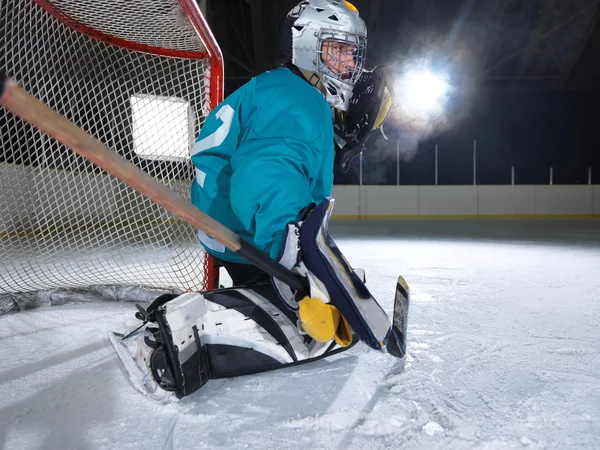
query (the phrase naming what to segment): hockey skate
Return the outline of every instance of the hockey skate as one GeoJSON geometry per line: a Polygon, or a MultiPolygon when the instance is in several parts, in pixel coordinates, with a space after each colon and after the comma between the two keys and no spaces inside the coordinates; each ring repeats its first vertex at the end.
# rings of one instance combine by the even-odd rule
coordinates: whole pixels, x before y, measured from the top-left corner
{"type": "Polygon", "coordinates": [[[143,394],[155,400],[164,402],[168,402],[176,399],[174,392],[164,390],[155,379],[150,364],[150,360],[154,347],[147,344],[155,339],[154,332],[137,330],[127,335],[113,332],[108,332],[108,337],[132,383],[135,388],[143,394]]]}

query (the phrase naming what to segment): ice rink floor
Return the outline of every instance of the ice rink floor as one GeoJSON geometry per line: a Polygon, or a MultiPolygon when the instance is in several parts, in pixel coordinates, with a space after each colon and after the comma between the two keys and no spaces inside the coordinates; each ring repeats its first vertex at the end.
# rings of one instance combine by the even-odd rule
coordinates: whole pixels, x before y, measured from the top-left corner
{"type": "Polygon", "coordinates": [[[106,337],[107,330],[121,331],[135,322],[133,303],[85,303],[41,308],[0,317],[0,449],[216,449],[510,449],[594,449],[600,439],[600,220],[436,220],[334,221],[329,229],[353,266],[365,268],[368,287],[386,310],[391,313],[396,278],[401,273],[410,285],[412,297],[409,321],[408,359],[403,372],[394,358],[371,350],[361,344],[342,354],[316,363],[269,373],[224,380],[214,380],[178,403],[164,406],[143,397],[129,384],[106,337]]]}

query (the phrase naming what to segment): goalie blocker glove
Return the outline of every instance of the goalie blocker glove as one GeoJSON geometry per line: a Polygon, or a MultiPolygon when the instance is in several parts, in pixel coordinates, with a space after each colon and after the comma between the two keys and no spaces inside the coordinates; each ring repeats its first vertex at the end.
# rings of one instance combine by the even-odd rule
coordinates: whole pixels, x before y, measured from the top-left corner
{"type": "Polygon", "coordinates": [[[298,314],[300,327],[310,336],[317,340],[334,338],[342,346],[353,330],[361,340],[374,349],[384,350],[391,330],[390,319],[352,268],[328,233],[328,223],[333,209],[334,199],[327,198],[304,216],[304,220],[288,224],[278,259],[281,264],[306,278],[310,287],[310,293],[297,293],[288,286],[274,278],[272,280],[276,290],[285,304],[298,314]]]}

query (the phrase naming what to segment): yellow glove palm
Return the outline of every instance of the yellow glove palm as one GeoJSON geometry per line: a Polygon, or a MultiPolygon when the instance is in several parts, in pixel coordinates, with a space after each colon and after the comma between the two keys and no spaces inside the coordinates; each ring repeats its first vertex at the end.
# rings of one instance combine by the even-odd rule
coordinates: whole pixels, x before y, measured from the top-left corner
{"type": "Polygon", "coordinates": [[[348,323],[336,307],[328,303],[324,303],[321,299],[309,297],[306,297],[298,303],[299,309],[298,313],[303,329],[309,336],[318,341],[322,342],[326,342],[334,339],[339,346],[346,347],[350,345],[352,341],[352,332],[348,323]]]}

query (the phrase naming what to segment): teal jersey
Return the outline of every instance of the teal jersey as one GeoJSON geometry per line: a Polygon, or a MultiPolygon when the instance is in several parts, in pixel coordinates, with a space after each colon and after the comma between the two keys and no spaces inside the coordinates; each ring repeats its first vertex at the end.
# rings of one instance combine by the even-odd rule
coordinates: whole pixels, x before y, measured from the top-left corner
{"type": "MultiPolygon", "coordinates": [[[[273,258],[277,257],[287,222],[298,220],[302,209],[313,202],[318,203],[331,195],[333,183],[333,164],[334,158],[332,117],[328,103],[314,87],[285,67],[267,72],[254,78],[225,99],[207,118],[192,151],[192,159],[196,174],[191,190],[191,203],[273,258]]],[[[209,253],[225,261],[246,263],[248,262],[199,231],[199,239],[209,253]]]]}

